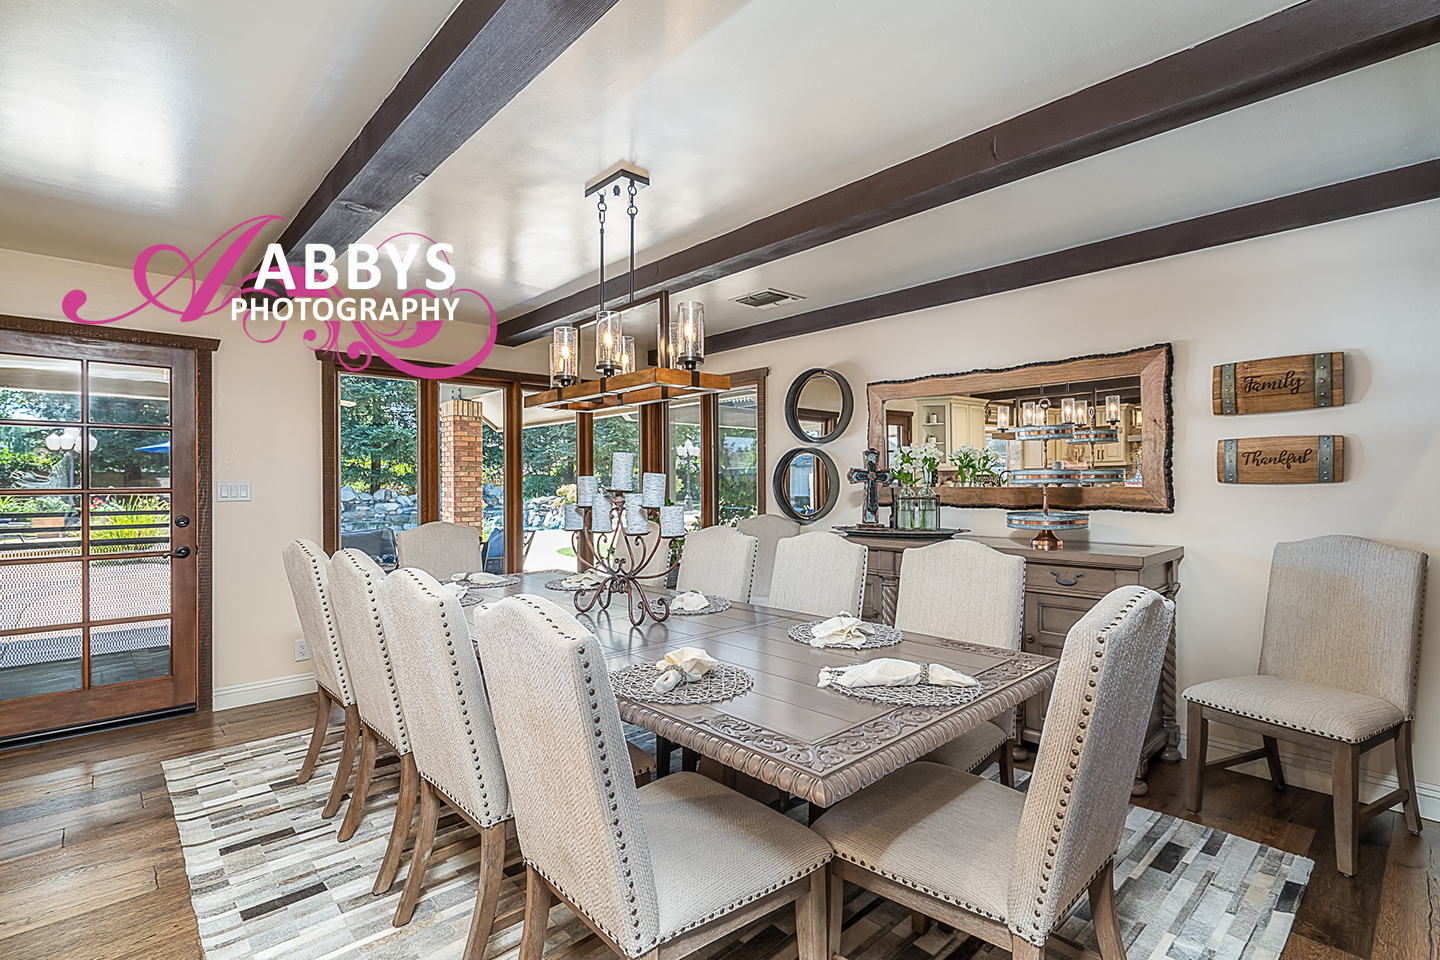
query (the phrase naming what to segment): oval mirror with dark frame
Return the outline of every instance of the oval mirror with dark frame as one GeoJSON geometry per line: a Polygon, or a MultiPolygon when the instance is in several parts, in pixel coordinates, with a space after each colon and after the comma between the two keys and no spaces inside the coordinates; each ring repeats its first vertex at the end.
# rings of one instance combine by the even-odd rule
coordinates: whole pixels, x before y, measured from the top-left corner
{"type": "Polygon", "coordinates": [[[775,501],[786,516],[803,524],[811,523],[822,518],[832,510],[837,501],[839,489],[839,472],[833,460],[825,452],[811,448],[794,448],[780,458],[775,468],[772,485],[775,501]]]}
{"type": "MultiPolygon", "coordinates": [[[[882,452],[883,464],[893,467],[898,447],[932,441],[942,458],[935,488],[942,505],[1029,510],[1041,505],[1040,477],[1062,477],[1047,490],[1050,507],[1062,509],[1110,509],[1170,513],[1175,508],[1171,475],[1171,345],[1167,343],[1128,352],[1016,367],[867,384],[868,445],[882,452]],[[1017,439],[1015,427],[1042,425],[1052,426],[1063,439],[1017,439]]],[[[894,492],[882,488],[879,502],[889,504],[894,492]]]]}
{"type": "Polygon", "coordinates": [[[806,443],[827,443],[839,437],[848,426],[853,414],[853,395],[848,381],[837,372],[822,368],[812,368],[801,373],[790,386],[785,403],[785,414],[788,425],[797,438],[806,443]]]}

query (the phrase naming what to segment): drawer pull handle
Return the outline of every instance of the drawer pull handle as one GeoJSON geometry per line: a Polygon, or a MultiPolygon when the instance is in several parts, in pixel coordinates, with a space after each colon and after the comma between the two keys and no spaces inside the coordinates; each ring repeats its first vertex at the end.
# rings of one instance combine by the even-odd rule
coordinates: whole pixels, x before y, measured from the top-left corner
{"type": "Polygon", "coordinates": [[[1077,572],[1072,579],[1066,580],[1061,578],[1060,571],[1053,569],[1049,570],[1057,583],[1057,584],[1067,586],[1074,585],[1084,576],[1083,572],[1077,572]]]}

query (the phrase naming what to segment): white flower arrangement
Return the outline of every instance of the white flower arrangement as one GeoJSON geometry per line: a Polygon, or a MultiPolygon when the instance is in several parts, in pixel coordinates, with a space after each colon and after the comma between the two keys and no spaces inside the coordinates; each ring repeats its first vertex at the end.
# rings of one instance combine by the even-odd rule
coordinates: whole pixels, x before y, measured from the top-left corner
{"type": "Polygon", "coordinates": [[[922,443],[903,446],[899,449],[898,464],[892,465],[891,471],[903,485],[910,487],[928,484],[931,477],[943,458],[937,445],[932,439],[922,443]]]}

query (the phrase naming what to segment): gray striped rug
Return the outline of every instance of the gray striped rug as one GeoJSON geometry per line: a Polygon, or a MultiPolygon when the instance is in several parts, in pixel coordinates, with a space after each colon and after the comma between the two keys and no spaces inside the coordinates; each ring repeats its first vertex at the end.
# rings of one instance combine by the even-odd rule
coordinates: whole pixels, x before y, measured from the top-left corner
{"type": "MultiPolygon", "coordinates": [[[[388,895],[370,893],[387,841],[398,784],[398,768],[381,767],[364,822],[349,843],[335,840],[340,817],[328,822],[320,817],[340,749],[333,736],[310,783],[294,782],[308,742],[308,733],[297,733],[167,761],[164,770],[182,844],[202,944],[208,960],[323,960],[359,958],[447,960],[461,955],[476,892],[477,847],[472,830],[452,816],[443,819],[431,868],[413,920],[401,930],[390,926],[410,857],[388,895]]],[[[1310,860],[1196,824],[1132,806],[1117,860],[1117,899],[1129,960],[1275,960],[1283,947],[1314,864],[1310,860]]],[[[849,960],[1003,960],[1009,953],[938,924],[916,938],[906,909],[851,886],[846,893],[843,952],[849,960]]],[[[785,908],[702,950],[696,960],[794,960],[794,911],[785,908]]],[[[552,910],[546,955],[586,936],[584,925],[561,904],[552,910]]],[[[523,905],[523,869],[512,843],[499,914],[523,905]]],[[[1083,898],[1060,932],[1095,946],[1087,903],[1083,898]]],[[[516,955],[521,929],[518,924],[491,937],[486,959],[516,955]]],[[[653,737],[641,733],[633,739],[653,751],[653,737]]],[[[598,944],[585,960],[610,956],[598,944]]]]}

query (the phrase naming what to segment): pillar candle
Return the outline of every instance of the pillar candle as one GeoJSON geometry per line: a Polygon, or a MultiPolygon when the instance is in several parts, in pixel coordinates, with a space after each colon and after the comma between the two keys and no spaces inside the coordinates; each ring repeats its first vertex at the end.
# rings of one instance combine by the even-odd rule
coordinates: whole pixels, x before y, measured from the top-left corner
{"type": "Polygon", "coordinates": [[[630,534],[644,534],[648,532],[648,523],[642,502],[639,498],[630,497],[626,499],[625,512],[625,533],[630,534]]]}
{"type": "Polygon", "coordinates": [[[591,531],[599,533],[608,533],[613,531],[613,521],[610,502],[602,496],[597,496],[591,510],[590,525],[591,531]]]}
{"type": "Polygon", "coordinates": [[[662,473],[644,473],[642,479],[642,494],[641,503],[646,507],[656,508],[664,505],[667,482],[667,476],[662,473]]]}
{"type": "Polygon", "coordinates": [[[633,490],[634,454],[617,452],[612,455],[612,472],[610,488],[617,491],[627,492],[633,490]]]}
{"type": "Polygon", "coordinates": [[[584,518],[577,505],[573,504],[564,504],[564,512],[563,529],[569,531],[581,531],[584,527],[584,518]]]}
{"type": "Polygon", "coordinates": [[[577,506],[583,507],[592,506],[598,489],[598,478],[594,476],[579,476],[577,480],[577,506]]]}
{"type": "Polygon", "coordinates": [[[662,537],[679,537],[684,536],[684,509],[683,505],[660,506],[660,524],[662,537]]]}

